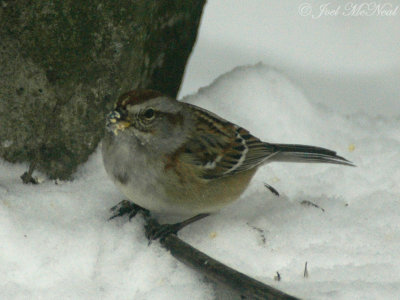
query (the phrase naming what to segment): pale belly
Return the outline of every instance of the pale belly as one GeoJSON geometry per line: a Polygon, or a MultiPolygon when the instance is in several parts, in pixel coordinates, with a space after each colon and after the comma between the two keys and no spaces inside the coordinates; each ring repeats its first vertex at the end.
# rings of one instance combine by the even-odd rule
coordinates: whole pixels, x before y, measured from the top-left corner
{"type": "Polygon", "coordinates": [[[192,185],[187,183],[183,185],[175,184],[147,183],[138,184],[139,182],[134,183],[134,177],[131,182],[124,184],[116,182],[117,186],[126,197],[131,201],[157,214],[165,214],[191,216],[202,213],[212,213],[217,211],[239,198],[247,186],[253,175],[256,170],[251,170],[251,172],[244,172],[241,174],[236,174],[235,178],[229,177],[212,181],[202,185],[196,184],[192,185]]]}
{"type": "Polygon", "coordinates": [[[163,164],[157,159],[153,159],[148,155],[140,155],[140,152],[133,151],[132,146],[123,147],[113,148],[113,145],[103,146],[103,158],[105,169],[120,191],[131,201],[140,206],[149,210],[154,213],[191,216],[201,213],[210,213],[215,212],[239,198],[254,174],[256,169],[239,173],[234,175],[209,181],[200,181],[193,178],[186,178],[182,181],[173,170],[166,171],[163,164]]]}

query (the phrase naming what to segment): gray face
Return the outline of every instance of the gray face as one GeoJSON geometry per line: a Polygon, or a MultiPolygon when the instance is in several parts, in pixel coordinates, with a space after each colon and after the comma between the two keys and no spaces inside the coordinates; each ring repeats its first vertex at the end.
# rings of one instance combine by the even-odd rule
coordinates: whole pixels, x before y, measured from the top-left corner
{"type": "Polygon", "coordinates": [[[180,141],[183,141],[186,133],[185,126],[185,119],[182,110],[183,104],[175,100],[165,97],[158,97],[141,102],[125,103],[118,103],[116,109],[109,114],[107,118],[107,128],[111,135],[116,139],[120,139],[129,140],[133,143],[139,143],[150,151],[154,151],[158,152],[161,149],[168,152],[174,150],[175,145],[181,145],[180,141]]]}

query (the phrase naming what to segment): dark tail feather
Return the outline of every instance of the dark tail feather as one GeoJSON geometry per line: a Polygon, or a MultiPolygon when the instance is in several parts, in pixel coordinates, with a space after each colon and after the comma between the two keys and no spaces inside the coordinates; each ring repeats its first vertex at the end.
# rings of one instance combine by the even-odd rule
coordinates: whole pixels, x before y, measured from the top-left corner
{"type": "Polygon", "coordinates": [[[355,166],[353,163],[340,156],[337,155],[336,152],[324,148],[312,146],[291,144],[274,144],[277,150],[277,154],[271,157],[271,161],[293,162],[322,163],[343,164],[341,165],[355,166]]]}

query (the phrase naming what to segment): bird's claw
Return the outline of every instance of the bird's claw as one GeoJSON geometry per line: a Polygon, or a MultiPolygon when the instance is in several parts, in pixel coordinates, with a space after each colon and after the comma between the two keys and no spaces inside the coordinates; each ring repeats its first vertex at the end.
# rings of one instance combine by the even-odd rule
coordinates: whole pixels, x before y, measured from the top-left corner
{"type": "Polygon", "coordinates": [[[146,223],[145,230],[145,234],[149,241],[149,244],[151,244],[151,241],[159,239],[161,240],[164,239],[171,234],[177,234],[177,233],[181,228],[181,227],[179,223],[175,224],[163,224],[161,225],[157,223],[159,222],[153,221],[149,221],[147,225],[146,223]]]}
{"type": "Polygon", "coordinates": [[[138,212],[141,212],[145,214],[149,214],[149,211],[141,207],[130,201],[126,200],[123,200],[111,208],[110,210],[113,215],[108,219],[111,220],[117,217],[123,216],[128,214],[129,216],[129,220],[136,216],[138,212]]]}

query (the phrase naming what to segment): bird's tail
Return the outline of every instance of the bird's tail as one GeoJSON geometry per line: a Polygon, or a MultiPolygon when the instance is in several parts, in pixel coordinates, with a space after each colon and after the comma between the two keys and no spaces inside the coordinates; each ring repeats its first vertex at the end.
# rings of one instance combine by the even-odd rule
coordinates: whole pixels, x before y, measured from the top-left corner
{"type": "Polygon", "coordinates": [[[276,148],[276,154],[271,157],[271,161],[294,162],[319,163],[328,163],[346,165],[351,166],[355,166],[353,163],[342,157],[337,155],[336,152],[324,148],[312,146],[292,144],[273,144],[276,148]]]}

